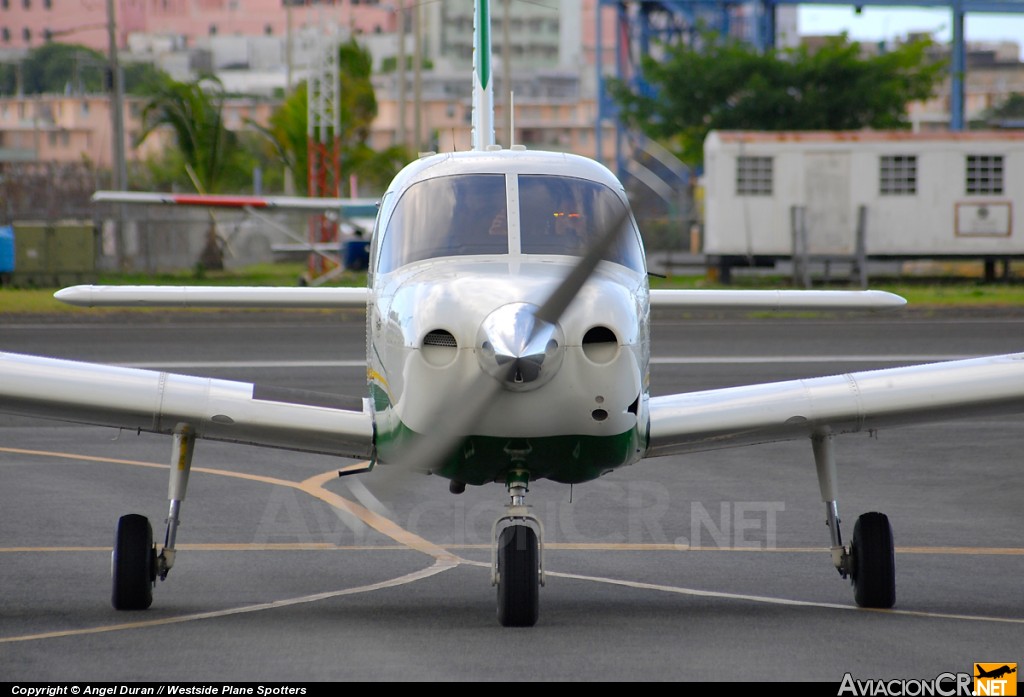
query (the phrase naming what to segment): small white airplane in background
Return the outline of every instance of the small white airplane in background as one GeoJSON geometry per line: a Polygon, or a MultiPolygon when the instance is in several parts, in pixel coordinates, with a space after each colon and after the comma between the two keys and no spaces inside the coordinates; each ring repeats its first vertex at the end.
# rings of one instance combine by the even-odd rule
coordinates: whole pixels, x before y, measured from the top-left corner
{"type": "MultiPolygon", "coordinates": [[[[196,438],[202,438],[367,459],[369,464],[399,464],[444,476],[454,493],[493,482],[506,486],[508,508],[495,524],[492,582],[497,588],[499,621],[506,626],[531,626],[538,620],[539,587],[544,581],[542,528],[525,503],[530,480],[583,483],[644,458],[783,440],[806,439],[811,443],[831,538],[832,562],[841,575],[851,579],[859,606],[887,608],[896,602],[892,530],[881,512],[859,516],[848,547],[840,535],[834,437],[900,425],[1024,409],[1024,353],[656,397],[649,396],[649,319],[651,307],[700,309],[883,310],[904,305],[900,297],[876,291],[649,291],[641,241],[621,184],[605,167],[582,157],[494,146],[489,74],[478,58],[489,54],[488,32],[476,31],[474,151],[425,156],[400,172],[383,197],[376,220],[367,288],[262,288],[72,287],[56,296],[74,304],[115,306],[360,307],[367,311],[369,396],[351,407],[331,395],[231,381],[0,353],[0,411],[173,435],[169,515],[163,546],[157,551],[148,519],[133,514],[119,519],[113,555],[113,606],[120,610],[148,608],[156,578],[164,579],[174,562],[176,535],[196,438]]],[[[477,2],[477,26],[490,27],[488,2],[477,2]]]]}
{"type": "MultiPolygon", "coordinates": [[[[154,192],[113,191],[99,190],[92,195],[91,202],[125,205],[159,205],[241,210],[293,240],[294,244],[274,246],[286,252],[308,252],[327,261],[330,268],[325,272],[302,279],[306,285],[321,285],[337,277],[346,265],[341,255],[341,239],[326,241],[310,240],[290,230],[264,214],[271,211],[293,211],[323,215],[330,223],[338,225],[337,233],[346,232],[353,237],[368,240],[378,203],[375,199],[358,198],[202,194],[185,194],[154,192]]],[[[322,266],[311,262],[311,266],[322,266]]],[[[226,240],[221,241],[229,247],[226,240]]]]}

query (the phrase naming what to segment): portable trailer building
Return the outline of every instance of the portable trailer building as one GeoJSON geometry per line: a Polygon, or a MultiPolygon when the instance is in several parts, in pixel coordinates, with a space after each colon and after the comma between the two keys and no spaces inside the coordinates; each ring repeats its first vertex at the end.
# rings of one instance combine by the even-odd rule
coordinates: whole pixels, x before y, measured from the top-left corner
{"type": "Polygon", "coordinates": [[[705,216],[704,251],[710,264],[718,265],[725,281],[732,266],[767,265],[805,253],[812,259],[855,259],[859,252],[868,259],[893,260],[928,259],[982,259],[990,273],[995,261],[1024,257],[1024,222],[1012,212],[1024,204],[1024,132],[958,132],[912,133],[904,131],[781,132],[712,131],[705,140],[705,216]]]}

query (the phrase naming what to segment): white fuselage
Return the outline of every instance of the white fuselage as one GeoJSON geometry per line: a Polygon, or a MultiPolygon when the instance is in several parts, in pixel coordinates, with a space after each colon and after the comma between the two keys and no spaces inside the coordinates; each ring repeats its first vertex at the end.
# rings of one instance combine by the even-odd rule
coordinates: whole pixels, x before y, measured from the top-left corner
{"type": "Polygon", "coordinates": [[[529,468],[532,478],[547,477],[562,481],[583,481],[640,458],[646,446],[646,392],[649,348],[647,279],[638,235],[630,217],[624,241],[597,267],[540,347],[536,363],[506,373],[500,356],[495,363],[492,335],[515,331],[519,308],[536,308],[548,298],[579,260],[579,250],[567,242],[564,251],[550,246],[571,238],[554,230],[567,217],[574,217],[576,226],[599,226],[602,205],[628,205],[620,184],[605,168],[589,160],[561,154],[499,151],[436,155],[411,164],[397,178],[382,201],[371,257],[371,291],[368,312],[369,381],[375,409],[379,461],[388,462],[402,433],[429,433],[445,415],[439,412],[460,389],[494,389],[461,453],[438,473],[470,484],[500,479],[512,463],[504,453],[512,447],[519,467],[529,468]],[[396,239],[399,235],[435,236],[431,245],[396,239]],[[564,185],[575,201],[555,201],[564,185]],[[489,195],[497,212],[478,206],[489,195]],[[476,207],[460,218],[465,207],[476,207]]]}

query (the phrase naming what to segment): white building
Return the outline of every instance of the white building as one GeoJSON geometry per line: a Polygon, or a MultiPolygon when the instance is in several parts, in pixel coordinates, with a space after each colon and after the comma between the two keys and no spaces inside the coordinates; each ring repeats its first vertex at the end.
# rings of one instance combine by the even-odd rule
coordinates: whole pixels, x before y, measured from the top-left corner
{"type": "Polygon", "coordinates": [[[1007,259],[1024,255],[1024,132],[945,132],[927,133],[861,131],[853,132],[711,132],[705,142],[705,224],[704,251],[723,267],[793,257],[796,211],[802,211],[810,255],[854,255],[857,249],[858,210],[865,207],[865,249],[867,257],[892,259],[937,258],[1007,259]]]}

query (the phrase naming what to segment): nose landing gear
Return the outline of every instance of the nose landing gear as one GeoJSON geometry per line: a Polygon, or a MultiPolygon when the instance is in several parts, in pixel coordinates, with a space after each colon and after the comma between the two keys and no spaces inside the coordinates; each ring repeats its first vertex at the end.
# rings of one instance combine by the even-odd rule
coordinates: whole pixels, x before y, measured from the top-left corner
{"type": "Polygon", "coordinates": [[[525,496],[527,492],[528,472],[516,470],[509,474],[507,485],[510,496],[505,515],[496,520],[492,532],[494,543],[492,558],[492,585],[497,586],[497,614],[500,625],[508,627],[527,627],[535,625],[539,616],[539,587],[544,585],[543,562],[543,528],[540,520],[531,514],[525,503],[525,496]]]}

